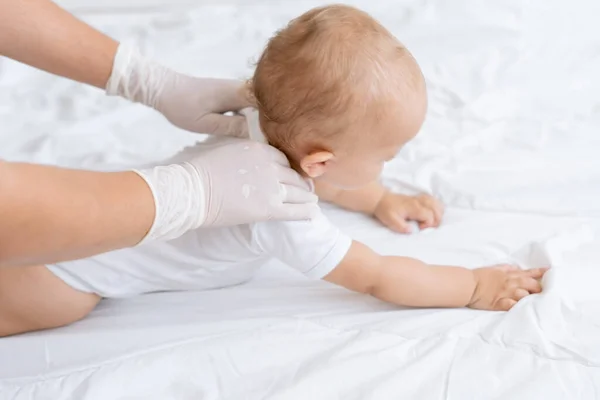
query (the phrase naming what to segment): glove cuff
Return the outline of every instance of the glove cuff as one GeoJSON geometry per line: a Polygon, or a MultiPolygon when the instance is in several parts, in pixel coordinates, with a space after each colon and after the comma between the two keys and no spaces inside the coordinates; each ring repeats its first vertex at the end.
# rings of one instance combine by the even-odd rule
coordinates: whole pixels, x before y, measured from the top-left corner
{"type": "Polygon", "coordinates": [[[199,228],[206,221],[206,208],[205,189],[198,172],[191,164],[185,163],[166,166],[160,166],[149,169],[133,170],[145,180],[152,192],[155,203],[155,218],[151,228],[140,244],[156,240],[170,240],[178,237],[190,230],[199,228]]]}
{"type": "Polygon", "coordinates": [[[121,43],[118,48],[114,58],[112,71],[105,88],[106,94],[110,96],[119,96],[131,101],[155,108],[156,108],[157,99],[163,85],[168,69],[142,56],[136,47],[121,43]]]}

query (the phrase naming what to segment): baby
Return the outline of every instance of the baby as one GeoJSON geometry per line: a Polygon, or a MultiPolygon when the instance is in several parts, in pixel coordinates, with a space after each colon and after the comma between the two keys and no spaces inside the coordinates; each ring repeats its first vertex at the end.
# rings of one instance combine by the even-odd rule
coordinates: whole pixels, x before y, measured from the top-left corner
{"type": "MultiPolygon", "coordinates": [[[[0,336],[66,325],[86,316],[103,297],[116,298],[157,291],[216,289],[239,284],[251,279],[257,270],[271,259],[276,259],[312,278],[321,279],[399,305],[419,307],[468,307],[490,310],[508,310],[523,297],[541,291],[539,280],[546,270],[539,269],[525,271],[506,265],[471,270],[457,266],[428,265],[416,259],[378,255],[365,245],[350,239],[320,214],[311,221],[267,222],[223,228],[197,229],[169,242],[155,243],[117,251],[81,260],[52,265],[0,269],[0,336]]],[[[372,214],[395,231],[406,232],[410,230],[407,220],[417,220],[422,228],[438,226],[443,208],[430,196],[407,197],[393,194],[377,183],[383,165],[417,134],[423,121],[427,103],[424,79],[414,58],[388,31],[367,14],[351,7],[337,5],[314,9],[296,19],[271,39],[258,63],[251,85],[258,112],[254,139],[265,140],[284,152],[295,169],[314,182],[319,196],[349,209],[372,214]]],[[[178,155],[179,162],[189,156],[237,138],[214,138],[178,155]]],[[[247,151],[252,151],[252,143],[248,142],[247,151]]]]}

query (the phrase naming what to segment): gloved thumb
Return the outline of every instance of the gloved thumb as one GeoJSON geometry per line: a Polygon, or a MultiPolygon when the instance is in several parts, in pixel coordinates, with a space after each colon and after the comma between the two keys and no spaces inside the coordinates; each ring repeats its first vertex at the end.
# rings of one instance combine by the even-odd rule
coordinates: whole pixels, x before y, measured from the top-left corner
{"type": "Polygon", "coordinates": [[[278,220],[308,220],[313,219],[320,214],[320,209],[317,203],[294,204],[286,203],[281,206],[280,208],[275,210],[272,215],[272,218],[278,220]]]}
{"type": "Polygon", "coordinates": [[[183,128],[194,132],[203,133],[208,133],[216,135],[228,136],[240,138],[248,138],[248,128],[246,118],[241,115],[231,115],[233,116],[213,113],[211,114],[206,114],[194,122],[194,126],[184,127],[183,128]]]}

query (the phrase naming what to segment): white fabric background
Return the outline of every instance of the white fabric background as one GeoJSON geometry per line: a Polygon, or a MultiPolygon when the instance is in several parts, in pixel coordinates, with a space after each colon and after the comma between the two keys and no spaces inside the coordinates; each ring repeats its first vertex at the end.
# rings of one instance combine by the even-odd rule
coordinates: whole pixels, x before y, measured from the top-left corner
{"type": "MultiPolygon", "coordinates": [[[[442,198],[449,208],[442,228],[410,236],[395,235],[368,218],[325,207],[329,217],[352,236],[387,254],[406,254],[429,262],[476,266],[514,258],[529,264],[547,261],[556,264],[544,295],[530,297],[508,314],[466,310],[401,310],[320,282],[310,282],[282,268],[266,268],[256,281],[241,287],[201,293],[165,293],[102,303],[88,319],[63,329],[0,340],[0,398],[13,399],[188,399],[297,399],[399,399],[596,399],[600,390],[600,297],[596,290],[600,258],[599,241],[583,244],[587,230],[597,234],[600,227],[600,48],[599,3],[592,0],[470,1],[360,0],[349,2],[371,12],[412,50],[426,73],[430,97],[430,111],[421,135],[385,168],[386,183],[398,190],[427,190],[442,198]]],[[[0,64],[0,154],[2,158],[89,168],[114,168],[165,158],[199,137],[176,130],[150,109],[103,97],[99,91],[1,59],[0,64]]],[[[85,19],[117,38],[138,43],[144,51],[174,68],[193,74],[246,78],[252,73],[251,64],[272,32],[308,8],[325,2],[322,1],[196,2],[189,7],[134,1],[77,4],[85,19]]]]}

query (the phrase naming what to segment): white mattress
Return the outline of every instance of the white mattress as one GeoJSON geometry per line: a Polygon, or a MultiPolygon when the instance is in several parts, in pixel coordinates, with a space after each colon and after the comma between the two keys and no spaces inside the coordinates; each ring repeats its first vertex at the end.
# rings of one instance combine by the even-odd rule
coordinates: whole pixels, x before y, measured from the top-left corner
{"type": "MultiPolygon", "coordinates": [[[[442,198],[449,208],[442,228],[409,236],[393,234],[370,219],[325,206],[329,217],[354,237],[385,253],[415,256],[428,262],[476,266],[514,258],[535,265],[549,261],[554,264],[543,294],[526,299],[507,314],[469,310],[403,310],[325,283],[309,281],[285,269],[268,267],[250,284],[223,290],[195,293],[164,293],[102,302],[89,318],[66,328],[0,339],[0,399],[492,399],[596,399],[600,390],[600,296],[594,285],[600,281],[600,241],[586,241],[584,236],[600,232],[600,77],[600,28],[596,22],[600,4],[592,0],[567,3],[560,0],[502,1],[352,1],[373,14],[410,47],[424,69],[430,93],[430,112],[422,133],[385,170],[386,183],[400,191],[426,190],[442,198]],[[530,244],[555,236],[539,248],[530,244]]],[[[176,130],[153,111],[120,100],[104,98],[100,92],[2,59],[0,65],[0,154],[1,158],[90,168],[111,169],[167,157],[199,137],[176,130]]],[[[106,10],[89,10],[83,17],[118,38],[135,41],[161,61],[188,73],[246,78],[251,74],[250,58],[258,54],[268,36],[287,21],[320,1],[207,4],[165,11],[139,9],[139,0],[106,10]]]]}

